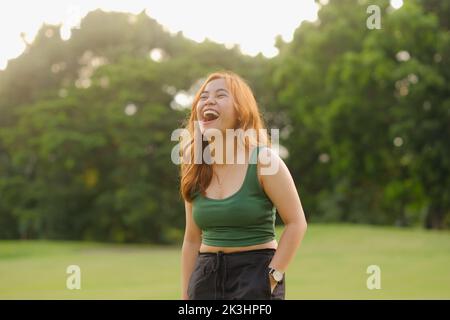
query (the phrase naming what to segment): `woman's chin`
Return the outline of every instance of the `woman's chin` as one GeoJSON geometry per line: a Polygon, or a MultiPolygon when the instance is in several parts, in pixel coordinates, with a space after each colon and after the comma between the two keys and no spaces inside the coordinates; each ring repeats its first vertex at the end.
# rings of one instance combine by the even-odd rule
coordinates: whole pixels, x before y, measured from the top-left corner
{"type": "Polygon", "coordinates": [[[219,131],[223,131],[221,127],[216,123],[216,119],[212,121],[206,122],[202,122],[200,123],[200,127],[201,131],[204,135],[209,133],[210,134],[215,134],[219,131]]]}

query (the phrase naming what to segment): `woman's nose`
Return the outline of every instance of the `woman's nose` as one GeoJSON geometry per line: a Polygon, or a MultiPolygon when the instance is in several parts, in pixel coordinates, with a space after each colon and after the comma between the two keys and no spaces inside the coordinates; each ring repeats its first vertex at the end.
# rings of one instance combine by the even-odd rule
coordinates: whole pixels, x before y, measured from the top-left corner
{"type": "Polygon", "coordinates": [[[211,96],[209,96],[205,102],[205,105],[214,104],[215,104],[215,98],[211,96]]]}

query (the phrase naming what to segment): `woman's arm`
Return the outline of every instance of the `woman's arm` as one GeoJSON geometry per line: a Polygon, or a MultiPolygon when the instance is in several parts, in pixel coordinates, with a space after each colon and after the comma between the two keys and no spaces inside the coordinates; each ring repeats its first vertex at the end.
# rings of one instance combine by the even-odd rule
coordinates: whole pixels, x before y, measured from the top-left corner
{"type": "Polygon", "coordinates": [[[282,234],[280,238],[277,250],[271,261],[270,266],[280,271],[284,272],[294,257],[299,247],[307,229],[307,223],[296,187],[292,177],[287,167],[282,159],[272,150],[268,148],[264,148],[261,152],[267,152],[264,156],[271,160],[268,164],[258,163],[258,167],[265,168],[272,166],[278,170],[273,174],[261,174],[261,181],[264,190],[276,208],[285,226],[282,234]]]}
{"type": "Polygon", "coordinates": [[[186,223],[184,239],[182,247],[181,262],[181,287],[182,291],[181,300],[188,300],[187,290],[189,280],[194,268],[196,260],[201,243],[201,231],[198,227],[193,219],[192,214],[192,206],[190,202],[185,201],[186,217],[186,223]]]}

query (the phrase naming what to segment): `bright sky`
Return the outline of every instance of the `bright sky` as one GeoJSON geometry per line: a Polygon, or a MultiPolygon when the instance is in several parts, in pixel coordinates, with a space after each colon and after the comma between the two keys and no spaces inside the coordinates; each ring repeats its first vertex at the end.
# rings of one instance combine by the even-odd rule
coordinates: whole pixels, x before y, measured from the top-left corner
{"type": "Polygon", "coordinates": [[[294,31],[304,19],[311,21],[316,20],[318,8],[313,0],[229,0],[225,1],[209,0],[111,0],[14,0],[0,2],[0,69],[6,68],[7,60],[16,57],[22,53],[25,46],[20,34],[24,31],[26,41],[31,42],[34,38],[38,30],[43,23],[56,24],[63,24],[62,37],[67,40],[70,36],[70,28],[77,25],[81,19],[90,11],[100,8],[106,11],[122,11],[136,14],[145,9],[148,15],[155,19],[171,32],[177,32],[181,30],[185,36],[200,42],[207,38],[220,43],[229,44],[239,43],[243,52],[252,55],[262,52],[266,57],[272,57],[278,53],[274,45],[276,35],[280,34],[285,41],[291,41],[294,31]]]}

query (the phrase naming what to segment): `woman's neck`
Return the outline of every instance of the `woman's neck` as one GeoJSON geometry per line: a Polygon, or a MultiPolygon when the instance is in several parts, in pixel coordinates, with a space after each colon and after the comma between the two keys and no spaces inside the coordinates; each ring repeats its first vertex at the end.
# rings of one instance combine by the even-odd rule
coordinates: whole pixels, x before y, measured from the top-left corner
{"type": "Polygon", "coordinates": [[[240,164],[244,164],[248,162],[247,155],[248,148],[241,144],[236,141],[224,139],[224,143],[222,145],[218,144],[217,146],[212,143],[211,150],[214,150],[214,155],[213,159],[212,166],[220,169],[230,165],[240,164]]]}

